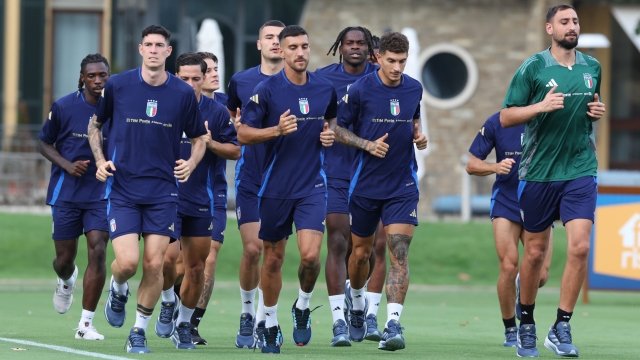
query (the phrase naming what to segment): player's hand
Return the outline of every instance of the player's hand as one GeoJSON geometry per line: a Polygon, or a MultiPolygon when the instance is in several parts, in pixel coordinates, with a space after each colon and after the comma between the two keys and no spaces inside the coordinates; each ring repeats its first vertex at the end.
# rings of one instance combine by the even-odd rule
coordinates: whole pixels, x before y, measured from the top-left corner
{"type": "Polygon", "coordinates": [[[326,121],[323,128],[323,130],[320,134],[320,140],[323,146],[328,147],[332,146],[334,142],[335,138],[335,133],[329,127],[329,125],[326,121]]]}
{"type": "Polygon", "coordinates": [[[241,117],[241,109],[239,108],[236,109],[236,115],[234,119],[233,117],[234,126],[237,132],[239,127],[241,123],[240,121],[241,117]]]}
{"type": "Polygon", "coordinates": [[[205,145],[208,145],[212,139],[211,137],[211,133],[208,127],[208,121],[205,121],[204,124],[207,132],[206,134],[201,136],[202,140],[204,141],[205,145]]]}
{"type": "Polygon", "coordinates": [[[176,161],[177,166],[174,169],[174,177],[177,178],[180,183],[183,183],[187,181],[195,167],[191,160],[183,160],[181,159],[176,161]]]}
{"type": "Polygon", "coordinates": [[[418,123],[414,123],[414,138],[413,143],[415,143],[418,149],[419,150],[423,150],[427,148],[427,139],[425,135],[420,132],[418,123]]]}
{"type": "Polygon", "coordinates": [[[65,169],[69,174],[73,176],[78,177],[82,176],[87,169],[88,165],[90,162],[90,160],[85,160],[83,161],[79,160],[72,163],[66,168],[65,169]]]}
{"type": "Polygon", "coordinates": [[[594,97],[594,102],[591,102],[587,104],[589,108],[587,115],[597,120],[599,120],[604,114],[606,110],[605,107],[604,103],[600,102],[599,101],[599,95],[596,93],[594,97]]]}
{"type": "Polygon", "coordinates": [[[388,144],[384,142],[387,138],[388,137],[388,133],[387,133],[375,141],[367,143],[367,151],[372,155],[380,158],[384,158],[385,157],[387,152],[388,152],[389,146],[388,144]]]}
{"type": "Polygon", "coordinates": [[[291,134],[297,130],[297,121],[295,115],[289,115],[290,111],[289,109],[280,116],[280,120],[277,128],[279,135],[284,136],[291,134]]]}
{"type": "Polygon", "coordinates": [[[510,158],[506,158],[499,163],[495,164],[495,173],[499,175],[505,175],[510,173],[513,164],[515,164],[515,160],[514,160],[510,158]]]}
{"type": "Polygon", "coordinates": [[[104,182],[106,181],[108,177],[112,177],[113,175],[111,171],[116,171],[116,169],[112,161],[108,161],[97,164],[97,168],[96,177],[99,181],[104,182]]]}
{"type": "Polygon", "coordinates": [[[559,109],[564,108],[564,95],[561,93],[554,93],[558,86],[554,86],[547,94],[540,104],[542,108],[540,109],[544,113],[550,113],[559,109]]]}

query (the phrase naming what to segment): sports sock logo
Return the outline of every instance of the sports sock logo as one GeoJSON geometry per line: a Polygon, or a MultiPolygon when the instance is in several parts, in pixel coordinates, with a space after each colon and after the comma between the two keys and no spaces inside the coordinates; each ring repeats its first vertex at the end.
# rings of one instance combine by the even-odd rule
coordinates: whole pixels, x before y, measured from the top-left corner
{"type": "Polygon", "coordinates": [[[361,295],[356,295],[355,298],[360,298],[363,296],[361,295]]]}
{"type": "Polygon", "coordinates": [[[417,217],[417,214],[415,209],[410,213],[410,217],[417,217]]]}
{"type": "Polygon", "coordinates": [[[392,313],[391,314],[391,315],[398,316],[399,316],[399,313],[398,312],[394,312],[392,313]]]}
{"type": "Polygon", "coordinates": [[[337,306],[337,307],[333,309],[333,311],[337,311],[341,310],[340,306],[337,306]]]}
{"type": "Polygon", "coordinates": [[[247,301],[245,301],[244,304],[250,304],[253,302],[249,300],[247,301]]]}
{"type": "Polygon", "coordinates": [[[555,81],[553,78],[547,83],[546,87],[550,87],[559,86],[555,81]]]}

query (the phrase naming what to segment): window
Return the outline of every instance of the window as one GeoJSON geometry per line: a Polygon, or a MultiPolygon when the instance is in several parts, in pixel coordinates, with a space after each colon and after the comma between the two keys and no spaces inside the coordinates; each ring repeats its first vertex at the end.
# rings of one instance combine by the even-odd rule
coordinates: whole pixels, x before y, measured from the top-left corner
{"type": "Polygon", "coordinates": [[[420,58],[422,83],[425,89],[425,102],[429,105],[441,109],[452,109],[460,106],[469,100],[475,91],[478,80],[478,72],[476,63],[470,53],[461,47],[450,43],[440,43],[432,46],[423,51],[420,58]]]}
{"type": "Polygon", "coordinates": [[[100,52],[101,44],[101,13],[69,12],[54,12],[53,60],[53,69],[52,98],[55,100],[75,90],[77,90],[80,70],[80,64],[83,58],[88,55],[100,52]]]}

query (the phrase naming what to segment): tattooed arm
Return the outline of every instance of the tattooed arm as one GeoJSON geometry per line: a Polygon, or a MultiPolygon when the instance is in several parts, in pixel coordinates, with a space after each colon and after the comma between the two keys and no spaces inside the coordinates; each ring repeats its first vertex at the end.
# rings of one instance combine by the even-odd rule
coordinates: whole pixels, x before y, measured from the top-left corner
{"type": "Polygon", "coordinates": [[[384,142],[388,136],[388,134],[386,134],[374,141],[362,139],[346,128],[336,126],[335,133],[335,139],[340,143],[351,147],[369,152],[372,155],[380,158],[384,158],[390,146],[384,142]]]}
{"type": "Polygon", "coordinates": [[[88,138],[90,146],[96,162],[97,169],[96,178],[102,182],[106,181],[108,177],[112,177],[113,175],[110,171],[115,171],[116,169],[112,161],[105,161],[104,155],[102,149],[102,136],[101,129],[104,124],[97,122],[97,116],[93,115],[88,126],[88,138]]]}

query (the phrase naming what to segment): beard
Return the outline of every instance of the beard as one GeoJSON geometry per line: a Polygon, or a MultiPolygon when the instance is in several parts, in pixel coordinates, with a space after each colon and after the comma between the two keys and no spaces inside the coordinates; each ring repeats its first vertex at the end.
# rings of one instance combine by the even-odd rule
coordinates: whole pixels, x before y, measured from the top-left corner
{"type": "Polygon", "coordinates": [[[299,73],[301,73],[306,72],[308,65],[308,60],[303,64],[305,65],[301,67],[302,64],[299,64],[294,61],[288,62],[287,63],[291,69],[292,68],[295,71],[299,73]]]}
{"type": "Polygon", "coordinates": [[[556,40],[558,44],[562,47],[567,50],[571,50],[575,48],[577,46],[578,42],[578,36],[576,33],[576,37],[574,41],[569,40],[565,37],[559,40],[556,40]]]}

